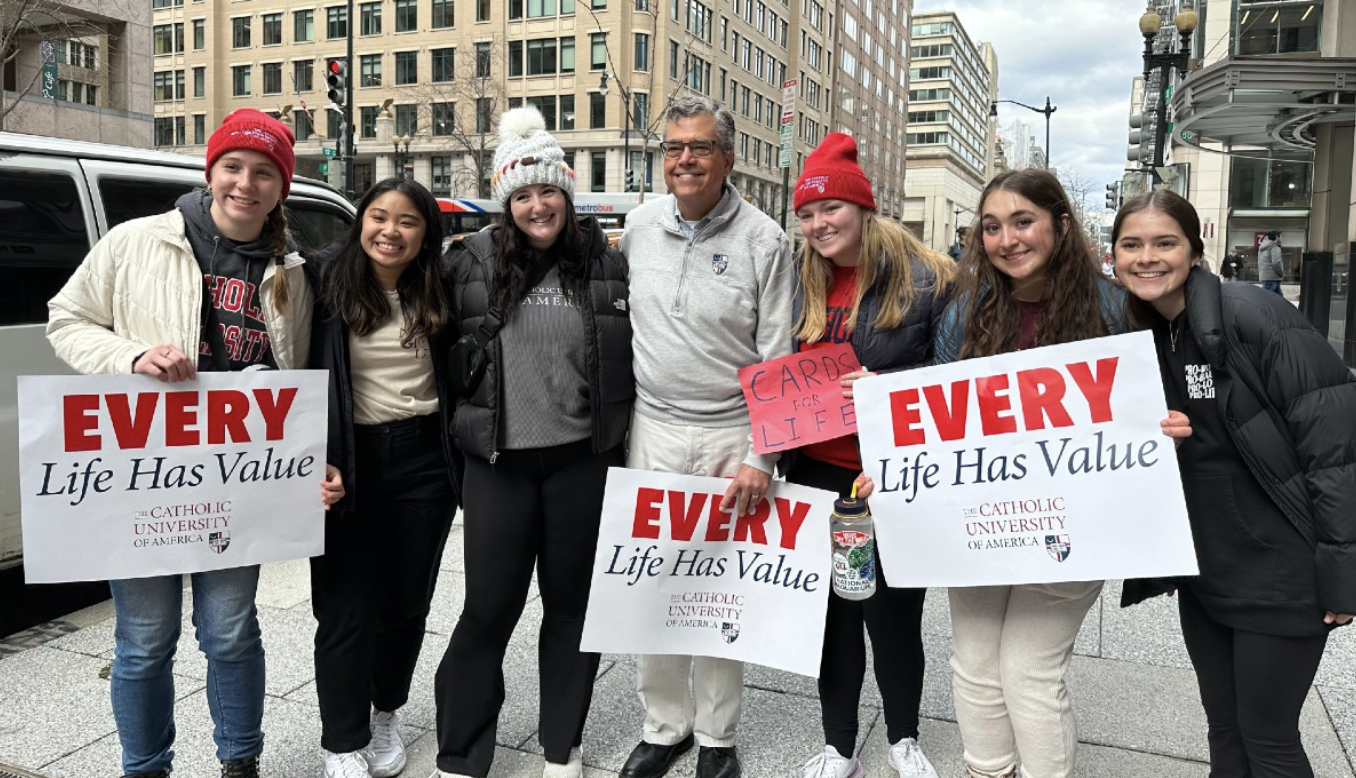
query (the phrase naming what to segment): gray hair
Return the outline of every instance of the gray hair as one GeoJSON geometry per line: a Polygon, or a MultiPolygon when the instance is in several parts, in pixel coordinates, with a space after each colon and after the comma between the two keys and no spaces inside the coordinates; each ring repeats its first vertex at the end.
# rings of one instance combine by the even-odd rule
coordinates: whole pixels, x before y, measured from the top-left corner
{"type": "Polygon", "coordinates": [[[713,116],[716,124],[717,139],[721,148],[727,153],[733,153],[735,141],[735,123],[733,114],[716,100],[703,96],[690,94],[676,98],[667,109],[664,119],[666,125],[681,119],[686,119],[705,114],[713,116]]]}

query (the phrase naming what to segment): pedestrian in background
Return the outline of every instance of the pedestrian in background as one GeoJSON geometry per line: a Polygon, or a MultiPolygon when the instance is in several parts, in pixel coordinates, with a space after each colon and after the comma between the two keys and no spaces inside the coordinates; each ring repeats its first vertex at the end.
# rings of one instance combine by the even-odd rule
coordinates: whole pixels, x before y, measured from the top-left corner
{"type": "Polygon", "coordinates": [[[1192,434],[1181,443],[1178,455],[1200,576],[1167,582],[1127,581],[1123,605],[1176,587],[1183,638],[1194,667],[1208,721],[1211,775],[1259,778],[1311,778],[1314,774],[1300,740],[1299,717],[1332,627],[1349,622],[1356,605],[1356,445],[1349,431],[1356,426],[1356,380],[1329,344],[1291,305],[1246,284],[1221,285],[1209,272],[1191,267],[1204,252],[1198,215],[1190,203],[1169,190],[1158,190],[1126,203],[1112,225],[1118,275],[1129,294],[1133,327],[1152,330],[1169,408],[1186,414],[1192,434]]]}
{"type": "MultiPolygon", "coordinates": [[[[801,286],[795,302],[796,347],[801,352],[836,343],[850,343],[863,368],[840,379],[846,397],[851,397],[854,381],[877,372],[892,372],[930,363],[936,322],[943,310],[947,286],[956,273],[954,261],[923,246],[901,224],[878,216],[871,183],[858,164],[857,145],[851,136],[832,132],[806,160],[794,193],[795,214],[805,240],[800,259],[801,286]]],[[[878,585],[870,598],[855,601],[829,594],[818,688],[826,746],[805,764],[804,778],[857,778],[864,770],[855,753],[859,727],[858,710],[866,666],[865,632],[870,634],[876,679],[883,700],[891,766],[904,778],[938,778],[918,743],[919,717],[925,666],[921,625],[926,589],[890,588],[877,562],[878,585]]],[[[799,448],[786,480],[848,496],[862,467],[856,434],[799,448]]]]}
{"type": "Polygon", "coordinates": [[[1279,231],[1273,230],[1266,234],[1265,238],[1260,242],[1258,252],[1258,276],[1263,288],[1279,295],[1283,294],[1281,288],[1281,283],[1284,279],[1285,272],[1281,247],[1281,236],[1279,231]]]}
{"type": "Polygon", "coordinates": [[[575,177],[537,108],[512,109],[501,116],[491,187],[504,212],[497,226],[467,237],[452,256],[452,304],[461,335],[478,332],[488,316],[503,323],[488,345],[489,367],[472,395],[458,399],[453,423],[456,442],[467,458],[464,497],[465,602],[436,676],[439,776],[487,776],[495,753],[497,725],[505,694],[503,664],[506,647],[520,617],[536,570],[544,612],[539,633],[540,711],[538,735],[545,756],[545,778],[580,778],[583,770],[581,741],[601,655],[579,651],[588,600],[608,467],[622,466],[635,386],[632,368],[627,265],[593,217],[576,217],[573,205],[575,177]]]}
{"type": "MultiPolygon", "coordinates": [[[[302,272],[303,259],[290,244],[284,208],[295,165],[292,132],[285,124],[257,110],[241,109],[229,114],[207,142],[206,188],[183,195],[168,213],[128,221],[112,229],[93,249],[50,304],[47,335],[58,356],[78,372],[92,374],[140,373],[168,383],[192,380],[201,371],[238,371],[260,366],[287,369],[307,366],[314,295],[302,272]]],[[[129,778],[163,778],[171,773],[175,734],[173,661],[182,626],[183,575],[169,575],[110,581],[115,613],[115,649],[111,681],[112,708],[122,751],[122,769],[129,778]]],[[[191,573],[192,620],[199,646],[207,658],[206,693],[222,777],[257,778],[262,748],[265,657],[255,604],[259,565],[191,573]]],[[[342,478],[329,466],[320,492],[326,508],[343,497],[342,478]]]]}
{"type": "MultiPolygon", "coordinates": [[[[728,109],[704,96],[684,96],[674,100],[665,116],[664,173],[670,195],[651,199],[628,215],[622,246],[631,261],[637,399],[629,441],[627,467],[702,476],[733,477],[720,508],[741,516],[765,498],[777,456],[753,453],[749,413],[737,375],[740,368],[789,354],[792,342],[792,303],[796,282],[790,240],[773,219],[745,202],[729,180],[735,160],[735,121],[728,109]]],[[[741,771],[735,744],[742,699],[743,663],[711,657],[652,655],[637,658],[637,691],[646,710],[642,738],[619,771],[622,778],[660,778],[677,757],[698,743],[697,778],[738,778],[741,771]]]]}
{"type": "MultiPolygon", "coordinates": [[[[972,778],[1013,777],[1020,757],[1023,778],[1069,778],[1075,773],[1076,724],[1065,676],[1071,660],[1074,638],[1103,585],[1102,581],[949,588],[953,635],[953,691],[966,768],[972,778]]],[[[936,362],[943,363],[1116,334],[1124,330],[1124,294],[1100,273],[1065,191],[1056,177],[1044,170],[1031,169],[1001,173],[986,186],[980,201],[980,239],[972,242],[962,260],[956,298],[943,317],[936,344],[936,362]]]]}
{"type": "Polygon", "coordinates": [[[345,238],[324,253],[315,325],[311,365],[330,371],[329,460],[341,468],[348,494],[342,507],[326,521],[325,553],[311,560],[312,609],[316,619],[315,658],[324,778],[386,778],[398,774],[407,762],[396,712],[407,702],[444,546],[458,503],[452,463],[460,464],[443,421],[450,415],[444,360],[450,311],[442,264],[442,231],[438,203],[423,185],[400,178],[389,178],[373,186],[357,204],[358,218],[345,238]]]}
{"type": "Polygon", "coordinates": [[[1220,272],[1220,276],[1226,283],[1231,282],[1239,278],[1241,274],[1240,257],[1236,252],[1230,252],[1221,263],[1220,272]]]}

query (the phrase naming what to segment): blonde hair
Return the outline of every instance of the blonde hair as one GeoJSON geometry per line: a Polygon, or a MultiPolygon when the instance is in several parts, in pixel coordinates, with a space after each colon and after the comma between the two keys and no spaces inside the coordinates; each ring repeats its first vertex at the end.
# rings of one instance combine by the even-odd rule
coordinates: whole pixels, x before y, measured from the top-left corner
{"type": "Polygon", "coordinates": [[[282,201],[269,214],[263,231],[272,238],[275,265],[274,284],[274,298],[281,315],[286,315],[286,310],[290,297],[290,286],[284,264],[290,238],[282,201]]]}
{"type": "MultiPolygon", "coordinates": [[[[956,265],[950,258],[925,246],[907,229],[895,221],[879,217],[873,212],[861,208],[863,215],[861,246],[856,276],[856,287],[850,315],[844,325],[849,333],[854,329],[863,298],[880,277],[884,277],[882,304],[873,325],[880,329],[894,329],[900,325],[920,293],[937,293],[945,289],[955,277],[956,265]],[[916,260],[933,273],[933,283],[921,288],[915,285],[912,273],[912,260],[916,260]]],[[[815,343],[825,336],[827,297],[832,283],[834,268],[832,261],[821,255],[806,241],[802,249],[800,276],[804,301],[797,326],[797,338],[803,342],[815,343]]]]}

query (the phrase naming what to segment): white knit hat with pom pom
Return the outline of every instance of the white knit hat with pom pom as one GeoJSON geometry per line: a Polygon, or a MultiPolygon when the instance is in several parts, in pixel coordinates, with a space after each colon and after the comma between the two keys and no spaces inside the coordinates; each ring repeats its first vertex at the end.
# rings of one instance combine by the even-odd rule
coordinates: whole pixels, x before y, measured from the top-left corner
{"type": "Polygon", "coordinates": [[[557,141],[546,131],[544,118],[536,107],[522,107],[509,110],[500,117],[499,125],[500,141],[494,156],[494,173],[491,180],[493,196],[502,204],[507,203],[513,192],[521,187],[534,184],[544,184],[561,188],[573,202],[575,191],[575,173],[565,162],[563,151],[557,141]]]}

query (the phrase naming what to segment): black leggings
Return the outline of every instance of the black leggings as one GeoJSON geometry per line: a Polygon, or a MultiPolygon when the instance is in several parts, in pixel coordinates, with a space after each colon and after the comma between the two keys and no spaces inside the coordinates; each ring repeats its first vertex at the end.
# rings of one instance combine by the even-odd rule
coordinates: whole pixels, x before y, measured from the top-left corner
{"type": "Polygon", "coordinates": [[[535,566],[544,610],[538,644],[540,684],[539,738],[547,762],[567,763],[571,748],[580,744],[601,655],[579,651],[590,587],[608,467],[625,465],[621,446],[595,455],[590,439],[562,446],[501,452],[495,464],[474,456],[468,456],[464,481],[464,547],[466,592],[463,610],[435,677],[439,770],[482,778],[488,774],[494,755],[498,717],[505,698],[503,663],[506,648],[524,607],[535,566]]]}
{"type": "MultiPolygon", "coordinates": [[[[866,665],[865,632],[870,634],[877,683],[883,699],[888,740],[892,744],[906,737],[917,738],[925,665],[921,625],[926,589],[888,588],[881,565],[877,564],[877,592],[866,600],[848,600],[829,593],[824,641],[818,685],[826,743],[844,756],[853,755],[859,728],[858,709],[866,665]]],[[[790,482],[847,495],[858,473],[800,454],[786,477],[790,482]]]]}
{"type": "Polygon", "coordinates": [[[1305,637],[1275,636],[1233,629],[1214,621],[1188,586],[1178,590],[1180,619],[1186,647],[1194,665],[1208,725],[1211,778],[1313,778],[1314,774],[1300,740],[1299,716],[1325,648],[1327,633],[1305,637]]]}
{"type": "Polygon", "coordinates": [[[316,679],[322,726],[322,747],[336,753],[355,751],[370,744],[369,710],[394,711],[406,703],[422,643],[441,556],[455,512],[454,496],[443,448],[438,414],[389,423],[355,428],[357,510],[325,517],[326,554],[311,559],[312,607],[318,623],[315,640],[316,679]]]}

